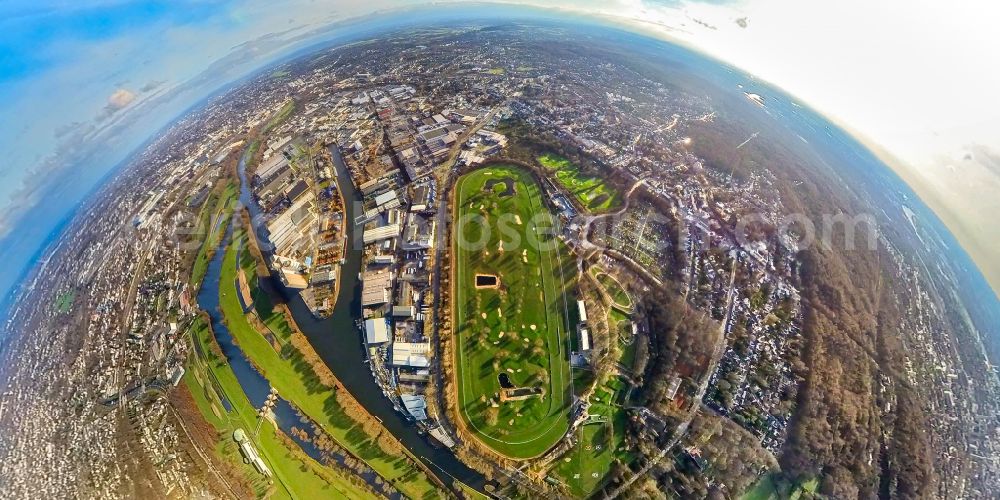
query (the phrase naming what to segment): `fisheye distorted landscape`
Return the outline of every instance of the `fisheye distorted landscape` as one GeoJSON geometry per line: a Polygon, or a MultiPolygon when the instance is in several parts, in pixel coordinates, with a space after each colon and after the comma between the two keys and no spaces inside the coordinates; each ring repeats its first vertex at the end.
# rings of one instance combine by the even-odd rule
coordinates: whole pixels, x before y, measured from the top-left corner
{"type": "Polygon", "coordinates": [[[1000,42],[986,21],[997,9],[981,1],[953,9],[889,2],[854,21],[862,3],[813,6],[855,38],[832,45],[797,2],[449,2],[419,7],[403,2],[290,2],[106,2],[14,4],[0,8],[0,113],[5,151],[0,226],[3,330],[0,337],[0,492],[3,498],[948,498],[994,498],[1000,489],[1000,240],[990,215],[1000,194],[1000,144],[988,142],[1000,119],[988,93],[999,75],[972,40],[1000,42]],[[925,77],[916,52],[940,44],[954,80],[925,77]],[[900,26],[890,4],[938,27],[900,26]]]}

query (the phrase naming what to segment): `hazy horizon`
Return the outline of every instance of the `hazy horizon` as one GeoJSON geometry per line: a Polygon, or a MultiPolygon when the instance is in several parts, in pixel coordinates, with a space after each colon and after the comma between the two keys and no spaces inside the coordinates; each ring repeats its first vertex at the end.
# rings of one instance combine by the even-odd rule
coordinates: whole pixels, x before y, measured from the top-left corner
{"type": "MultiPolygon", "coordinates": [[[[14,125],[0,140],[9,157],[0,194],[0,256],[9,264],[0,275],[0,294],[6,296],[18,284],[56,228],[129,154],[186,110],[216,90],[291,53],[342,33],[336,24],[383,9],[389,12],[413,8],[408,3],[395,1],[316,3],[292,1],[274,3],[137,2],[52,3],[42,7],[18,2],[0,7],[4,32],[0,37],[0,97],[10,103],[0,115],[14,125]],[[269,13],[281,11],[281,23],[269,13]]],[[[780,57],[760,51],[777,48],[787,32],[802,32],[802,26],[786,26],[796,10],[776,9],[782,2],[614,2],[607,3],[511,2],[505,7],[490,6],[479,12],[546,16],[568,13],[662,39],[679,42],[762,77],[827,116],[861,140],[892,167],[946,223],[1000,296],[1000,252],[995,243],[1000,228],[989,223],[1000,179],[999,154],[968,126],[941,123],[954,129],[947,139],[923,140],[943,133],[918,133],[918,123],[893,129],[892,120],[913,122],[913,112],[897,116],[899,101],[884,94],[889,109],[858,116],[860,105],[829,97],[831,87],[844,82],[815,83],[824,74],[799,76],[786,70],[792,62],[805,60],[802,52],[833,45],[803,35],[802,46],[780,57]],[[923,147],[904,155],[900,145],[903,136],[923,147]],[[556,10],[518,9],[520,3],[549,7],[556,10]],[[966,137],[969,145],[965,152],[955,137],[966,137]],[[934,157],[957,157],[953,162],[935,162],[934,157]],[[759,24],[764,35],[751,35],[759,24]]],[[[993,71],[976,83],[977,90],[997,78],[993,71]]],[[[846,58],[857,57],[857,42],[845,46],[846,58]]],[[[949,115],[938,102],[925,112],[949,115]]],[[[884,86],[871,81],[873,94],[885,93],[884,86]]],[[[968,112],[967,101],[977,96],[963,97],[960,112],[968,112]]],[[[417,11],[443,16],[433,7],[417,11]]],[[[372,25],[370,19],[347,29],[372,25]]],[[[909,92],[926,92],[916,85],[909,92]]],[[[876,69],[879,60],[865,63],[876,69]]],[[[984,109],[984,118],[996,110],[984,109]]],[[[850,10],[838,7],[838,15],[850,10]]]]}

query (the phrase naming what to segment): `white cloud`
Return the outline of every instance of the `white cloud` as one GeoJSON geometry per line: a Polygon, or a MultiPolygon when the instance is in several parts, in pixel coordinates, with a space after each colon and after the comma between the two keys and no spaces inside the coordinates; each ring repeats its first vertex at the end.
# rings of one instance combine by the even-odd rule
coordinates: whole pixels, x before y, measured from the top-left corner
{"type": "Polygon", "coordinates": [[[1000,294],[1000,230],[994,221],[1000,194],[1000,175],[995,152],[1000,150],[1000,67],[993,62],[1000,47],[1000,32],[995,25],[1000,16],[1000,3],[987,0],[968,0],[960,2],[891,0],[865,1],[744,0],[723,5],[690,1],[662,4],[638,0],[607,0],[600,2],[572,6],[651,34],[685,43],[745,70],[789,92],[852,133],[892,167],[945,222],[1000,294]]]}
{"type": "Polygon", "coordinates": [[[135,93],[129,90],[123,88],[119,88],[112,93],[108,98],[108,107],[117,110],[124,108],[134,101],[136,97],[135,93]]]}

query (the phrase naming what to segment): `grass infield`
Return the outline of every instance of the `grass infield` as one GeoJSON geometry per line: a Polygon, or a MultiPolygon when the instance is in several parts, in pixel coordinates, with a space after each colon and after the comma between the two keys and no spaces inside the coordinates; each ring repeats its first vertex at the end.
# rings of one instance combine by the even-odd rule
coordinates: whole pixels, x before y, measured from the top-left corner
{"type": "Polygon", "coordinates": [[[537,457],[556,444],[568,429],[571,398],[568,333],[571,327],[567,313],[571,300],[568,288],[575,278],[575,262],[567,257],[563,244],[552,234],[553,218],[542,203],[542,191],[530,173],[520,167],[504,165],[476,170],[461,177],[456,184],[456,221],[452,234],[456,269],[453,284],[456,333],[456,372],[460,415],[478,439],[501,454],[518,459],[537,457]],[[509,385],[542,392],[524,400],[500,401],[501,374],[509,385]],[[498,277],[497,286],[476,288],[476,274],[498,277]]]}

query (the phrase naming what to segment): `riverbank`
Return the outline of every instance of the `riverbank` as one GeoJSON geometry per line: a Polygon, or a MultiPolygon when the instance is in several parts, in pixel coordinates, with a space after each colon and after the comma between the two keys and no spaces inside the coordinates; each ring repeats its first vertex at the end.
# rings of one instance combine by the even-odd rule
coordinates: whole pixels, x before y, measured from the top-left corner
{"type": "Polygon", "coordinates": [[[215,341],[213,332],[205,319],[197,318],[189,329],[192,354],[183,381],[184,388],[190,395],[205,421],[217,432],[218,439],[209,444],[217,458],[229,465],[228,469],[235,474],[241,473],[243,480],[239,483],[259,497],[265,496],[280,499],[313,498],[338,493],[350,498],[374,495],[373,491],[350,472],[338,470],[321,464],[306,454],[286,435],[269,422],[263,423],[254,444],[274,475],[275,481],[269,480],[244,463],[236,444],[231,438],[234,431],[240,427],[250,434],[256,426],[257,413],[215,341]]]}
{"type": "MultiPolygon", "coordinates": [[[[336,173],[336,180],[344,206],[344,258],[340,268],[336,305],[329,318],[316,318],[296,290],[283,287],[267,268],[261,268],[257,285],[268,292],[278,305],[287,311],[288,323],[304,336],[309,346],[347,394],[351,396],[361,410],[379,422],[378,428],[386,429],[401,445],[410,456],[420,460],[426,471],[450,486],[457,481],[481,490],[486,482],[483,476],[463,463],[449,450],[436,444],[432,445],[430,439],[396,410],[389,399],[384,396],[365,367],[365,350],[356,323],[360,316],[360,272],[362,256],[358,230],[354,223],[356,210],[360,207],[361,197],[337,147],[332,144],[329,149],[336,173]]],[[[246,175],[246,154],[237,170],[241,180],[240,201],[247,211],[250,221],[260,221],[261,214],[248,187],[246,175]]]]}
{"type": "Polygon", "coordinates": [[[197,219],[196,234],[206,234],[193,263],[190,282],[195,290],[200,288],[209,264],[222,241],[222,237],[226,234],[227,226],[230,222],[238,199],[238,187],[235,181],[230,180],[224,185],[220,183],[213,189],[208,198],[203,204],[197,219]]]}
{"type": "Polygon", "coordinates": [[[336,440],[338,444],[363,461],[402,493],[412,498],[421,498],[436,491],[436,487],[419,465],[407,457],[404,448],[374,420],[365,422],[372,418],[332,376],[317,373],[300,343],[294,339],[295,331],[282,313],[276,312],[264,292],[254,285],[254,308],[263,324],[270,330],[268,339],[253,326],[244,313],[235,286],[238,270],[242,268],[247,275],[248,282],[256,283],[257,264],[250,252],[242,252],[242,262],[237,262],[237,250],[244,242],[246,235],[241,227],[234,232],[233,242],[224,254],[219,285],[219,305],[230,332],[244,354],[277,391],[336,440]]]}

